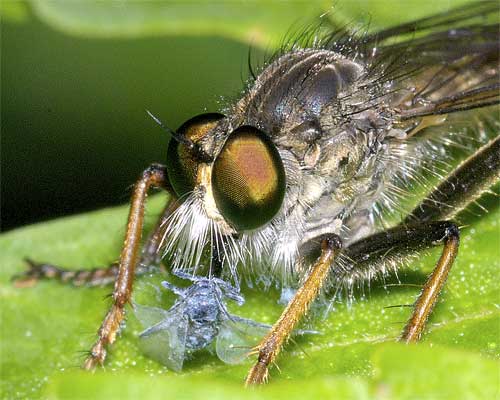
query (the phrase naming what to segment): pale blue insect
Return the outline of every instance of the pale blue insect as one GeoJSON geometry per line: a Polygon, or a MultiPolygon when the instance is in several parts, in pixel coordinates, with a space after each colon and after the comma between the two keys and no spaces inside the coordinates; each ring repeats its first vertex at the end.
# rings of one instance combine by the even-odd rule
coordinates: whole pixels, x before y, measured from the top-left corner
{"type": "MultiPolygon", "coordinates": [[[[209,278],[192,276],[178,271],[176,275],[180,278],[189,280],[193,283],[187,288],[180,288],[165,281],[161,283],[163,287],[173,292],[178,298],[170,309],[166,310],[156,307],[152,307],[134,304],[134,310],[137,317],[145,329],[140,335],[143,352],[149,357],[161,363],[174,371],[180,371],[185,360],[189,358],[193,352],[206,348],[213,350],[214,346],[216,354],[224,363],[234,364],[242,361],[250,350],[267,333],[271,326],[233,315],[228,312],[226,305],[227,300],[233,300],[239,305],[244,304],[244,298],[237,288],[218,278],[209,278]]],[[[298,331],[297,334],[315,333],[311,331],[298,331]]]]}

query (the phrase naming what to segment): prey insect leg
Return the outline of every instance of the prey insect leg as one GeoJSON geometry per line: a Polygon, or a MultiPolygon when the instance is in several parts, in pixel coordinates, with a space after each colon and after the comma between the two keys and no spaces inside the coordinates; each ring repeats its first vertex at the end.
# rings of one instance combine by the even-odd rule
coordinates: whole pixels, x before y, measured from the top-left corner
{"type": "MultiPolygon", "coordinates": [[[[30,287],[36,284],[39,280],[46,279],[57,279],[63,283],[67,283],[77,286],[103,286],[114,282],[118,273],[119,267],[119,262],[112,263],[108,266],[89,269],[79,268],[73,269],[69,269],[49,263],[37,262],[27,258],[28,270],[12,277],[15,287],[30,287]]],[[[165,227],[162,223],[168,215],[172,213],[179,204],[170,197],[168,202],[157,225],[146,241],[138,264],[135,271],[135,275],[140,275],[148,272],[150,266],[158,265],[160,261],[160,255],[159,248],[165,227]]]]}
{"type": "Polygon", "coordinates": [[[140,180],[136,183],[132,197],[124,243],[119,263],[119,269],[112,296],[113,302],[98,331],[98,338],[92,348],[89,356],[85,361],[83,367],[88,370],[104,362],[106,355],[106,347],[114,342],[125,312],[124,307],[130,301],[135,271],[139,258],[139,251],[144,219],[145,203],[149,187],[160,187],[172,192],[168,179],[166,169],[163,165],[153,164],[144,171],[140,180]]]}
{"type": "Polygon", "coordinates": [[[334,259],[341,247],[341,240],[335,235],[329,235],[321,241],[321,254],[312,267],[310,273],[304,283],[289,303],[278,320],[267,335],[263,339],[257,347],[258,355],[258,361],[250,371],[246,380],[246,386],[257,384],[261,384],[267,381],[269,364],[273,362],[277,356],[285,342],[301,318],[305,315],[313,301],[314,301],[328,276],[329,269],[334,259]]]}

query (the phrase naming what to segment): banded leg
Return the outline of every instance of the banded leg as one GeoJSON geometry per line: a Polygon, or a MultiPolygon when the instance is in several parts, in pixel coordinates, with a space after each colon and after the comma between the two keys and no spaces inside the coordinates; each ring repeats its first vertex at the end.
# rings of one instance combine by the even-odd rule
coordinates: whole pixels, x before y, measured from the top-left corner
{"type": "MultiPolygon", "coordinates": [[[[15,286],[19,288],[30,287],[34,286],[39,280],[46,279],[56,279],[63,283],[68,283],[77,287],[84,286],[103,286],[115,282],[119,267],[119,263],[115,262],[106,267],[68,269],[50,263],[36,262],[30,259],[25,259],[28,266],[28,270],[12,277],[15,286]]],[[[168,215],[172,213],[179,204],[171,197],[168,202],[157,225],[144,244],[142,253],[138,264],[135,271],[136,276],[147,273],[150,266],[157,265],[160,263],[159,247],[162,239],[165,227],[162,223],[168,215]]]]}
{"type": "Polygon", "coordinates": [[[98,338],[83,366],[86,369],[92,369],[98,364],[103,364],[106,356],[106,347],[114,342],[125,312],[124,307],[130,301],[135,270],[139,259],[139,251],[144,219],[145,202],[150,186],[161,187],[173,193],[168,181],[166,167],[154,164],[144,171],[140,180],[136,183],[132,197],[123,249],[120,257],[118,274],[115,282],[113,294],[113,302],[98,331],[98,338]]]}
{"type": "Polygon", "coordinates": [[[407,342],[414,342],[418,341],[425,327],[427,321],[437,301],[439,295],[444,285],[457,253],[459,244],[459,230],[453,222],[428,222],[410,226],[400,226],[372,235],[353,244],[346,248],[343,255],[352,268],[347,270],[345,265],[334,267],[332,273],[344,279],[361,279],[375,275],[377,271],[385,269],[386,265],[393,261],[400,261],[402,257],[426,248],[438,245],[444,245],[442,254],[433,271],[426,282],[420,295],[414,305],[413,313],[403,331],[401,340],[407,342]]]}
{"type": "Polygon", "coordinates": [[[39,280],[46,279],[56,279],[63,283],[70,283],[75,286],[102,286],[114,282],[118,271],[118,263],[114,263],[106,267],[99,267],[91,269],[67,269],[48,263],[36,262],[30,259],[25,259],[28,266],[28,270],[12,277],[15,287],[21,288],[34,286],[39,280]]]}
{"type": "Polygon", "coordinates": [[[257,384],[261,384],[267,381],[268,373],[268,367],[275,359],[296,325],[307,312],[311,304],[316,298],[328,275],[329,270],[336,255],[341,247],[341,241],[337,236],[332,235],[323,239],[321,245],[321,254],[313,266],[309,275],[304,283],[287,306],[278,320],[269,332],[257,347],[258,351],[258,361],[250,371],[246,380],[246,386],[257,384]]]}

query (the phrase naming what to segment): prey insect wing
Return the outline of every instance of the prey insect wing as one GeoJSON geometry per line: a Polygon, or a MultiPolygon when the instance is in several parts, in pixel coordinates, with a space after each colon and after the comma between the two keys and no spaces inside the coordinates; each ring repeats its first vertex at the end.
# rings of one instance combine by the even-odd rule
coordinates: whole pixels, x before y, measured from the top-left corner
{"type": "MultiPolygon", "coordinates": [[[[222,322],[216,342],[216,352],[219,359],[228,364],[238,364],[244,361],[254,350],[263,337],[271,330],[272,326],[249,319],[240,317],[236,315],[229,315],[229,317],[222,322]]],[[[319,331],[306,329],[299,329],[292,332],[293,336],[313,335],[322,334],[319,331]]]]}
{"type": "Polygon", "coordinates": [[[170,369],[176,371],[182,370],[183,364],[186,357],[186,342],[188,331],[188,319],[182,307],[178,307],[173,310],[166,311],[160,308],[154,307],[148,307],[134,304],[134,310],[135,314],[143,326],[148,328],[139,334],[140,340],[140,346],[144,354],[150,358],[166,366],[170,369]]]}
{"type": "MultiPolygon", "coordinates": [[[[179,288],[168,282],[162,282],[162,286],[179,297],[168,311],[158,307],[144,306],[133,302],[134,313],[145,329],[140,335],[140,346],[146,355],[173,370],[178,371],[182,369],[183,363],[193,352],[206,348],[211,349],[215,343],[216,355],[224,362],[230,364],[236,364],[242,362],[248,354],[270,330],[272,326],[230,314],[227,309],[227,300],[231,300],[242,306],[244,299],[237,288],[218,278],[205,278],[195,277],[185,273],[179,272],[175,274],[180,278],[189,280],[193,283],[186,288],[179,288]]],[[[319,332],[307,330],[298,330],[293,333],[297,335],[316,334],[319,332]]]]}
{"type": "Polygon", "coordinates": [[[255,322],[255,321],[232,315],[223,321],[216,342],[216,352],[219,359],[228,364],[238,364],[244,361],[259,342],[270,330],[272,326],[255,322]]]}

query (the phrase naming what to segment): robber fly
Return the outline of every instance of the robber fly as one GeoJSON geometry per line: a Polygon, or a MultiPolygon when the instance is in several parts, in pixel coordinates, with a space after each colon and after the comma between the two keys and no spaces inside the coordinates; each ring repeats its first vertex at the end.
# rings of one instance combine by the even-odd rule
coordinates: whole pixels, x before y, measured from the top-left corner
{"type": "MultiPolygon", "coordinates": [[[[239,282],[247,275],[298,288],[281,316],[254,350],[258,359],[246,378],[247,385],[263,383],[268,379],[268,369],[320,291],[352,290],[355,285],[397,271],[406,257],[431,246],[442,246],[442,254],[418,298],[400,339],[405,342],[418,342],[458,252],[460,231],[452,219],[500,179],[500,139],[496,117],[499,101],[499,31],[497,2],[481,2],[374,33],[351,34],[343,28],[325,33],[323,28],[306,30],[290,41],[253,76],[241,98],[220,113],[206,113],[188,120],[176,132],[164,127],[172,136],[167,152],[166,165],[154,164],[144,171],[133,192],[124,244],[117,270],[112,304],[98,332],[98,337],[84,365],[87,370],[105,362],[106,348],[114,342],[131,296],[137,267],[170,259],[173,270],[186,270],[197,265],[206,265],[197,272],[239,282]],[[441,175],[441,161],[464,124],[480,133],[491,123],[496,134],[440,181],[413,210],[392,226],[380,221],[384,204],[394,211],[410,184],[421,179],[422,170],[441,175]],[[146,196],[151,187],[164,188],[171,196],[157,226],[140,252],[146,196]]],[[[35,265],[27,276],[39,278],[45,274],[35,265]]]]}
{"type": "MultiPolygon", "coordinates": [[[[164,288],[173,292],[178,298],[169,310],[161,308],[142,305],[133,302],[133,311],[145,329],[140,335],[142,349],[146,355],[175,371],[180,371],[185,360],[190,358],[193,353],[199,350],[207,348],[212,351],[214,346],[218,358],[229,364],[235,364],[243,361],[252,348],[272,327],[249,319],[230,314],[226,305],[226,299],[234,301],[241,306],[244,302],[244,298],[237,288],[218,278],[196,277],[190,274],[177,271],[175,275],[180,278],[189,280],[193,283],[187,288],[179,288],[166,281],[161,282],[164,288]]],[[[297,330],[295,334],[318,333],[314,331],[297,330]]]]}

